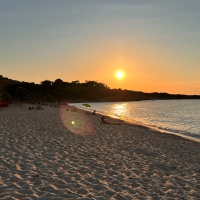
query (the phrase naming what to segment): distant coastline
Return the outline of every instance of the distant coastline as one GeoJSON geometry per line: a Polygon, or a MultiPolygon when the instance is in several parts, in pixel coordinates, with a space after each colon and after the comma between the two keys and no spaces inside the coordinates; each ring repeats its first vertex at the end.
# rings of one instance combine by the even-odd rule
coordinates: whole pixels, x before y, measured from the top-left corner
{"type": "Polygon", "coordinates": [[[147,93],[139,91],[126,90],[126,89],[123,90],[119,88],[117,89],[110,89],[106,84],[93,81],[86,81],[82,83],[78,81],[66,82],[60,79],[56,79],[54,82],[47,80],[42,81],[39,85],[32,82],[22,82],[4,77],[0,75],[0,101],[15,102],[27,102],[31,103],[38,102],[52,102],[56,101],[59,102],[63,101],[72,102],[111,102],[130,101],[153,100],[159,100],[182,99],[200,99],[200,95],[169,94],[164,92],[162,93],[155,92],[151,93],[147,93]]]}

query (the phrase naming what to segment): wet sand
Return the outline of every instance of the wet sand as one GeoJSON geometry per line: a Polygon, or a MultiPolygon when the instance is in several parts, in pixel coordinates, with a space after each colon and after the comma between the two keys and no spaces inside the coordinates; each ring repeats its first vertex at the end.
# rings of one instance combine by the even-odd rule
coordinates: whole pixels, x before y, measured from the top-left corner
{"type": "MultiPolygon", "coordinates": [[[[112,125],[100,123],[100,115],[90,115],[81,110],[74,111],[71,107],[66,106],[56,107],[44,106],[44,110],[29,110],[29,105],[24,104],[22,107],[11,105],[9,108],[0,108],[0,199],[50,199],[118,199],[116,200],[131,199],[200,199],[200,143],[192,141],[172,135],[162,133],[148,129],[148,128],[119,121],[122,125],[112,125]]],[[[111,121],[116,122],[116,119],[110,119],[111,121]]]]}

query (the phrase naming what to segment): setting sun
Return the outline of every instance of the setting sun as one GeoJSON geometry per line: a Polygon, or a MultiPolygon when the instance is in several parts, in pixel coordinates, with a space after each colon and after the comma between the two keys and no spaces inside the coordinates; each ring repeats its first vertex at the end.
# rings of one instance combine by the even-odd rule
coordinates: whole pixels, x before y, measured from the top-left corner
{"type": "Polygon", "coordinates": [[[115,74],[118,79],[120,79],[124,78],[124,72],[122,71],[117,71],[116,74],[115,74]]]}

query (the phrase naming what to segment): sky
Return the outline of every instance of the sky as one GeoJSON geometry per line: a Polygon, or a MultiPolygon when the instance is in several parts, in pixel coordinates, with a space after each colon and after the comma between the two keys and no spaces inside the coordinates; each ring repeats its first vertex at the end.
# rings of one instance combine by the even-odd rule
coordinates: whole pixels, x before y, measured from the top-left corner
{"type": "Polygon", "coordinates": [[[15,80],[39,83],[45,80],[49,80],[54,81],[59,78],[66,82],[78,80],[82,82],[89,80],[97,81],[105,84],[111,88],[117,88],[147,92],[165,92],[175,94],[200,94],[200,0],[194,0],[77,0],[0,0],[0,75],[15,80]],[[122,70],[125,74],[124,78],[119,80],[114,76],[117,70],[122,70]]]}

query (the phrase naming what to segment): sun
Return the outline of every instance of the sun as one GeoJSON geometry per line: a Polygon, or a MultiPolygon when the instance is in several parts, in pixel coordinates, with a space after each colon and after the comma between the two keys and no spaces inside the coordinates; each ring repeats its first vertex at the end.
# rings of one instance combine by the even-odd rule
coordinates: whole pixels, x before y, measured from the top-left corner
{"type": "Polygon", "coordinates": [[[116,78],[120,79],[124,78],[125,75],[123,71],[117,71],[115,75],[116,77],[116,78]]]}

